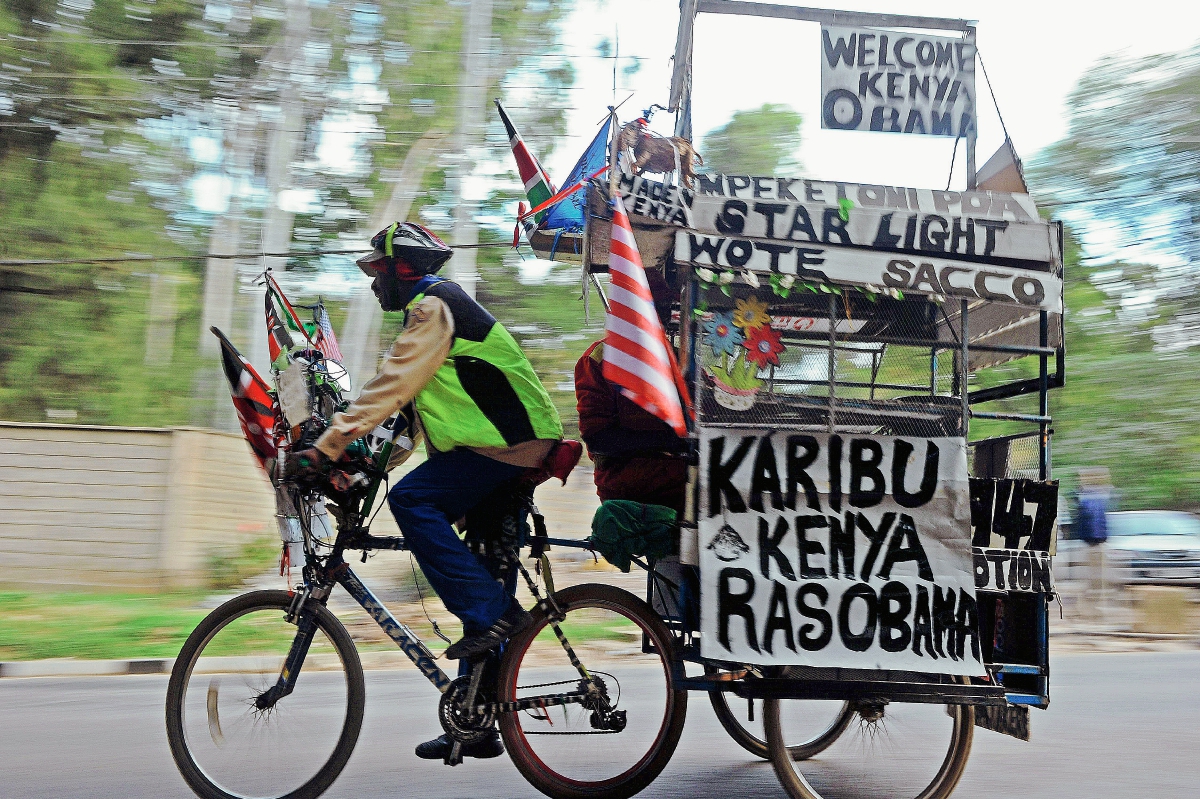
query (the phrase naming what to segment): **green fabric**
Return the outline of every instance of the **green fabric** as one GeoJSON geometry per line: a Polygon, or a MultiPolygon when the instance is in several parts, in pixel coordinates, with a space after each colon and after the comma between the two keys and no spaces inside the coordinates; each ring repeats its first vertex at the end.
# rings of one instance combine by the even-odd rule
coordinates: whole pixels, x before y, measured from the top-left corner
{"type": "MultiPolygon", "coordinates": [[[[438,452],[446,452],[458,447],[505,447],[524,442],[506,440],[462,386],[457,372],[456,358],[465,356],[485,361],[502,372],[524,407],[533,429],[533,439],[560,440],[563,435],[563,427],[556,408],[527,358],[509,332],[497,321],[481,343],[456,337],[445,361],[415,399],[414,403],[420,416],[427,440],[438,452]]],[[[425,297],[421,293],[409,303],[409,309],[425,297]]]]}
{"type": "Polygon", "coordinates": [[[632,557],[645,557],[656,560],[672,553],[675,547],[676,513],[674,509],[663,506],[623,500],[606,500],[597,510],[593,519],[590,542],[605,559],[623,572],[629,572],[632,557]]]}

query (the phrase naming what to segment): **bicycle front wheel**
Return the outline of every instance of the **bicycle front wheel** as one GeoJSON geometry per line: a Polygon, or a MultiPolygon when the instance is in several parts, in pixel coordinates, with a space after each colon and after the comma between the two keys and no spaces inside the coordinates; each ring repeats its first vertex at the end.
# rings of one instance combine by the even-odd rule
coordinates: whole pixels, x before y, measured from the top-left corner
{"type": "Polygon", "coordinates": [[[285,619],[293,598],[285,591],[256,591],[228,601],[206,617],[187,639],[172,671],[167,693],[166,720],[169,746],[177,766],[188,785],[203,799],[314,799],[330,786],[348,761],[361,729],[366,691],[361,664],[350,635],[332,613],[318,602],[306,602],[297,624],[285,619]],[[310,628],[314,633],[292,692],[268,703],[262,699],[279,681],[294,641],[310,628]]]}
{"type": "Polygon", "coordinates": [[[583,704],[545,705],[501,715],[498,723],[507,749],[518,770],[536,789],[556,799],[625,799],[647,787],[669,762],[682,732],[686,713],[687,691],[675,687],[675,674],[683,672],[668,631],[649,605],[626,591],[604,585],[579,585],[557,592],[554,597],[565,618],[559,625],[576,658],[569,657],[543,612],[534,610],[535,624],[507,645],[500,667],[499,702],[506,702],[578,692],[585,683],[584,672],[600,685],[619,723],[605,722],[583,704]]]}
{"type": "Polygon", "coordinates": [[[805,700],[765,700],[764,705],[764,726],[773,766],[790,799],[865,799],[886,796],[896,799],[945,799],[950,796],[963,774],[973,740],[974,710],[972,706],[868,701],[849,702],[851,717],[846,731],[817,757],[800,761],[787,750],[786,741],[796,734],[788,729],[806,725],[810,702],[805,700]]]}

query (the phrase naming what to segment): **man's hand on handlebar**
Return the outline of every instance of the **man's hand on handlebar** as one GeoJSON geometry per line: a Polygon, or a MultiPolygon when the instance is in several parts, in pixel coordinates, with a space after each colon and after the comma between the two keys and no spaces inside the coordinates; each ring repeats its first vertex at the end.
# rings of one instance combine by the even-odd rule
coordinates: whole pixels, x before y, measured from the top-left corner
{"type": "Polygon", "coordinates": [[[283,481],[288,482],[306,483],[310,484],[317,481],[328,474],[332,463],[329,458],[316,448],[309,448],[300,451],[288,453],[285,459],[282,477],[283,481]]]}

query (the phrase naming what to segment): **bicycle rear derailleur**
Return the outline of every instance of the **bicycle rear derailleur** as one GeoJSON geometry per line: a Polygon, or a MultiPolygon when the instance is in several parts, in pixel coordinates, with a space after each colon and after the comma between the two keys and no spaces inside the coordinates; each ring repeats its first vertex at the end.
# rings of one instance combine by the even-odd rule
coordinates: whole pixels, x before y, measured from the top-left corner
{"type": "Polygon", "coordinates": [[[593,674],[590,678],[590,686],[588,680],[580,680],[577,691],[587,694],[582,703],[583,707],[592,711],[589,720],[590,725],[593,729],[610,732],[618,733],[624,730],[627,724],[627,714],[625,710],[614,710],[611,705],[606,684],[603,679],[593,674]]]}

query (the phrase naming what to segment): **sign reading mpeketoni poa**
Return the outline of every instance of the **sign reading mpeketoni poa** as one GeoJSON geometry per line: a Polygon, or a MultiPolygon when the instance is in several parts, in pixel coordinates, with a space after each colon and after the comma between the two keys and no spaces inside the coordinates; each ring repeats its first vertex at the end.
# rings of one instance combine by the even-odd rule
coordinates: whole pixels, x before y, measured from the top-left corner
{"type": "Polygon", "coordinates": [[[701,428],[701,517],[699,522],[702,656],[752,664],[906,670],[961,675],[982,675],[971,547],[970,510],[965,443],[963,438],[781,433],[745,428],[701,428]]]}
{"type": "Polygon", "coordinates": [[[704,268],[774,272],[806,279],[988,301],[1061,313],[1061,253],[1058,228],[1041,220],[1030,196],[997,192],[960,192],[787,178],[712,174],[698,176],[694,190],[624,174],[617,185],[630,215],[678,226],[674,252],[676,262],[704,268]]]}
{"type": "Polygon", "coordinates": [[[976,123],[974,71],[975,46],[966,40],[880,29],[821,26],[821,127],[825,129],[855,130],[964,137],[976,123]]]}

